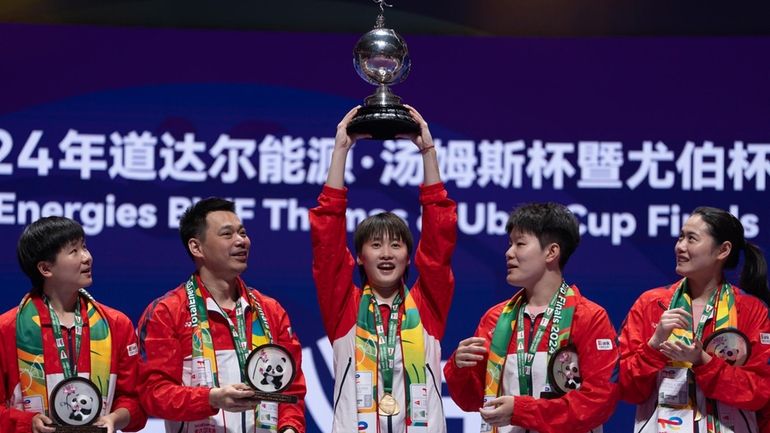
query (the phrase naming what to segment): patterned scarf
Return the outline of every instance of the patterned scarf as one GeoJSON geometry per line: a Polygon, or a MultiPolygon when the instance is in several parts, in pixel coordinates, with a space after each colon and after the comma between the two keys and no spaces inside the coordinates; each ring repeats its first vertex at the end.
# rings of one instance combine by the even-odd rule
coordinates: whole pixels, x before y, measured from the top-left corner
{"type": "MultiPolygon", "coordinates": [[[[698,325],[693,333],[692,325],[687,329],[676,329],[670,334],[668,341],[680,341],[689,345],[695,340],[702,340],[705,323],[708,319],[713,318],[713,331],[729,328],[737,328],[738,323],[734,289],[725,281],[720,288],[714,292],[705,307],[698,325]]],[[[678,282],[668,309],[681,308],[692,314],[692,300],[687,290],[687,280],[684,278],[678,282]]],[[[721,433],[723,429],[716,413],[717,402],[708,398],[706,403],[707,433],[721,433]]],[[[669,361],[667,366],[690,369],[693,365],[688,362],[669,361]]],[[[690,394],[690,410],[696,410],[696,405],[694,392],[690,394]]],[[[688,372],[691,390],[695,389],[692,374],[688,372]]],[[[659,405],[659,412],[666,412],[667,407],[659,405]]],[[[693,431],[692,425],[688,431],[693,431]]]]}
{"type": "MultiPolygon", "coordinates": [[[[206,297],[198,280],[197,274],[192,274],[185,285],[186,293],[193,326],[192,343],[192,386],[218,387],[219,385],[216,355],[207,312],[206,297]],[[211,375],[206,374],[210,371],[211,375]]],[[[250,350],[262,345],[272,342],[269,326],[258,301],[251,291],[246,288],[243,282],[239,277],[238,282],[240,293],[247,293],[252,315],[252,333],[250,350]]],[[[277,431],[278,402],[261,402],[259,407],[254,409],[255,424],[258,428],[277,431]]],[[[242,377],[246,365],[240,365],[242,377]]],[[[206,422],[210,425],[214,421],[210,418],[206,422]]],[[[239,343],[234,341],[235,346],[239,343]]]]}
{"type": "MultiPolygon", "coordinates": [[[[414,431],[427,430],[427,416],[426,401],[422,400],[422,408],[418,411],[415,404],[415,398],[420,398],[412,395],[416,389],[425,389],[427,384],[423,327],[416,304],[408,289],[404,286],[404,312],[398,325],[398,330],[401,337],[401,347],[406,381],[405,385],[406,407],[406,425],[414,431]]],[[[380,352],[385,350],[378,342],[374,307],[378,309],[371,286],[365,285],[359,305],[356,332],[356,373],[368,373],[372,379],[371,384],[372,394],[358,401],[358,419],[365,422],[368,426],[362,431],[359,423],[359,432],[375,432],[379,423],[377,413],[378,389],[378,364],[380,352]]]]}
{"type": "MultiPolygon", "coordinates": [[[[48,399],[49,393],[47,389],[44,353],[40,311],[45,315],[49,314],[47,308],[38,308],[37,302],[42,305],[42,301],[27,294],[22,300],[18,309],[16,321],[16,348],[18,361],[20,384],[22,392],[23,402],[31,399],[42,398],[43,410],[48,415],[48,399]]],[[[103,400],[102,416],[108,412],[111,399],[109,395],[109,386],[112,345],[110,328],[101,307],[97,305],[92,296],[84,289],[79,289],[79,295],[86,301],[85,305],[90,337],[84,341],[83,347],[90,352],[90,379],[98,388],[103,400]]],[[[78,297],[78,308],[84,309],[78,297]]],[[[70,360],[76,364],[78,359],[70,360]]]]}
{"type": "MultiPolygon", "coordinates": [[[[525,289],[518,291],[504,307],[496,324],[492,337],[487,364],[484,394],[485,399],[499,397],[502,390],[500,385],[504,366],[512,336],[517,325],[517,319],[526,304],[525,289]]],[[[551,300],[540,325],[544,331],[545,325],[550,325],[550,333],[557,334],[549,337],[548,353],[549,357],[558,349],[565,346],[569,343],[572,320],[577,299],[574,288],[563,282],[551,300]],[[552,315],[553,323],[549,323],[552,315]]],[[[523,342],[517,349],[517,360],[520,366],[525,364],[523,357],[531,364],[538,346],[531,341],[529,350],[523,347],[523,342]]],[[[519,371],[519,387],[520,395],[532,395],[529,383],[531,379],[531,372],[519,371]]],[[[491,431],[498,431],[495,427],[491,431]]]]}

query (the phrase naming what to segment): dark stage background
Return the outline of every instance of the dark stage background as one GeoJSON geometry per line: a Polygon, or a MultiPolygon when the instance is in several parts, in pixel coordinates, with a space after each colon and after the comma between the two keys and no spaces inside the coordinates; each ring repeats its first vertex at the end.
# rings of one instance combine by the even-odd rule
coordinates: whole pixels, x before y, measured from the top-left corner
{"type": "MultiPolygon", "coordinates": [[[[15,260],[15,243],[24,226],[41,215],[66,213],[83,222],[95,260],[93,295],[127,313],[135,322],[148,302],[183,281],[192,268],[176,232],[176,219],[193,198],[217,195],[236,199],[253,243],[246,281],[283,302],[304,345],[304,369],[309,385],[307,418],[310,432],[329,431],[332,389],[330,348],[322,329],[311,274],[310,244],[306,210],[313,206],[323,183],[337,122],[346,111],[374,90],[353,72],[351,51],[360,33],[334,34],[2,24],[0,28],[0,217],[0,282],[6,291],[1,308],[12,308],[29,287],[15,260]]],[[[584,231],[581,246],[566,268],[567,280],[607,309],[616,327],[642,290],[675,281],[673,251],[676,234],[687,211],[704,204],[728,208],[741,217],[750,238],[765,249],[770,244],[766,187],[770,170],[770,90],[766,84],[770,69],[770,39],[753,37],[709,38],[656,37],[536,38],[406,35],[415,66],[408,80],[392,89],[424,114],[436,139],[442,172],[451,196],[459,203],[460,239],[453,262],[458,284],[443,346],[446,359],[460,340],[471,334],[485,309],[511,296],[514,290],[504,282],[505,214],[518,203],[549,200],[566,203],[578,216],[584,231]]],[[[360,215],[383,209],[400,209],[417,235],[417,186],[423,173],[412,143],[361,141],[353,150],[349,205],[360,215]]],[[[477,432],[477,416],[463,413],[445,398],[450,432],[477,432]]],[[[604,431],[629,431],[632,421],[632,409],[622,403],[604,431]]]]}

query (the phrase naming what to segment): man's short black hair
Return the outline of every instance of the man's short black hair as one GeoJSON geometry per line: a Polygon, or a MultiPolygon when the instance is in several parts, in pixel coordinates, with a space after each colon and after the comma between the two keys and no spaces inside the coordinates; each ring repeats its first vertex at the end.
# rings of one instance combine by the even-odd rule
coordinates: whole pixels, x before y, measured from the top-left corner
{"type": "Polygon", "coordinates": [[[36,266],[41,262],[49,262],[54,263],[59,252],[70,243],[82,240],[86,237],[82,226],[77,222],[68,218],[56,216],[52,216],[39,219],[26,227],[18,240],[17,249],[17,259],[22,270],[28,277],[32,285],[31,294],[42,294],[44,279],[36,266]]]}
{"type": "Polygon", "coordinates": [[[188,208],[183,214],[180,219],[179,226],[180,236],[185,250],[192,259],[193,257],[188,245],[189,240],[193,238],[204,239],[207,226],[206,218],[209,213],[219,211],[225,211],[235,213],[235,207],[234,202],[217,197],[211,197],[201,200],[188,208]]]}
{"type": "Polygon", "coordinates": [[[529,233],[537,237],[542,248],[551,243],[557,243],[560,248],[559,267],[563,269],[571,255],[576,249],[580,241],[579,228],[576,217],[563,205],[551,202],[545,203],[530,203],[518,207],[510,215],[506,227],[506,232],[510,235],[513,230],[523,233],[529,233]]]}

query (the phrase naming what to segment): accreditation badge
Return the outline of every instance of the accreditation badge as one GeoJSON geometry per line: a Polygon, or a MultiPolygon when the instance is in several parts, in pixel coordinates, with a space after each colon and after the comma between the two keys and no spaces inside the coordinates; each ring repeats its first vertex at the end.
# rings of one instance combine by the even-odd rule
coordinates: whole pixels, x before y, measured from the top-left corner
{"type": "Polygon", "coordinates": [[[667,366],[660,371],[661,382],[658,388],[658,404],[662,406],[681,408],[690,407],[689,397],[688,368],[667,366]]]}
{"type": "MultiPolygon", "coordinates": [[[[482,419],[481,422],[480,429],[480,433],[489,433],[493,431],[493,426],[489,424],[482,419]]],[[[490,401],[495,399],[497,397],[493,395],[485,395],[483,401],[483,406],[490,401]]]]}
{"type": "Polygon", "coordinates": [[[582,376],[580,370],[577,349],[572,345],[567,345],[557,350],[551,355],[548,366],[548,382],[553,392],[559,395],[563,395],[569,392],[580,388],[582,381],[582,376]]]}
{"type": "Polygon", "coordinates": [[[373,392],[373,387],[372,372],[355,372],[356,387],[357,407],[359,409],[370,409],[374,407],[373,392]]]}
{"type": "Polygon", "coordinates": [[[734,328],[726,328],[715,332],[709,336],[704,345],[705,351],[711,355],[722,359],[729,364],[735,366],[741,366],[746,363],[750,355],[751,347],[747,336],[740,331],[734,328]]]}
{"type": "Polygon", "coordinates": [[[293,383],[296,373],[296,365],[289,351],[281,345],[269,343],[257,347],[249,354],[246,360],[246,381],[256,392],[255,397],[265,401],[285,403],[296,403],[298,400],[296,396],[289,395],[281,393],[293,383]]]}
{"type": "Polygon", "coordinates": [[[96,385],[88,379],[81,377],[72,377],[61,382],[52,390],[50,397],[50,412],[55,421],[59,425],[55,426],[57,432],[80,432],[84,433],[99,432],[106,432],[106,428],[90,426],[101,415],[102,403],[102,397],[96,385]]]}
{"type": "Polygon", "coordinates": [[[427,394],[428,389],[426,384],[410,384],[410,394],[411,398],[410,409],[411,407],[410,415],[413,422],[428,422],[427,411],[427,403],[428,399],[427,394]]]}

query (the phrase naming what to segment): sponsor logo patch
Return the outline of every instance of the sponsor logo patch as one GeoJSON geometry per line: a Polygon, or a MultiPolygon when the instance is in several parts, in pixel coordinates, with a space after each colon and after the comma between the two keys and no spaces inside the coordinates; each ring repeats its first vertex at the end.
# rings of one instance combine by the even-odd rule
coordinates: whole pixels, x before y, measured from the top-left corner
{"type": "Polygon", "coordinates": [[[596,344],[597,350],[604,351],[612,350],[613,346],[612,340],[610,339],[596,339],[596,344]]]}
{"type": "Polygon", "coordinates": [[[138,347],[136,343],[134,343],[126,347],[127,348],[128,356],[134,356],[138,354],[138,347]]]}

